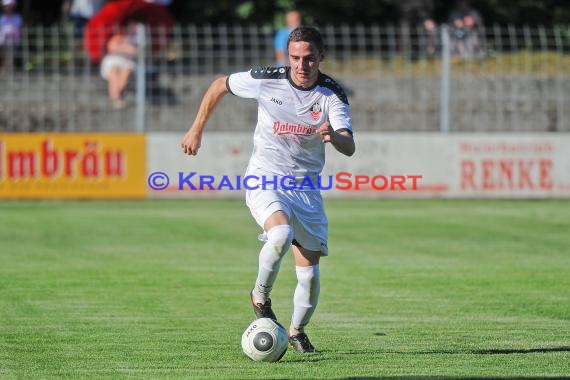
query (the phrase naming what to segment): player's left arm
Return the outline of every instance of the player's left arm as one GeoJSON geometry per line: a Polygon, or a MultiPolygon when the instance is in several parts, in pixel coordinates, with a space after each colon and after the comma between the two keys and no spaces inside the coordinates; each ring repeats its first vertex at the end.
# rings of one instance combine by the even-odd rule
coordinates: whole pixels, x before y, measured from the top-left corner
{"type": "Polygon", "coordinates": [[[352,156],[355,151],[355,144],[352,133],[352,124],[349,105],[345,94],[338,88],[334,95],[329,98],[328,114],[327,117],[328,120],[317,129],[317,133],[321,134],[323,143],[330,143],[334,146],[336,150],[345,155],[352,156]]]}
{"type": "Polygon", "coordinates": [[[355,151],[355,143],[351,131],[348,129],[343,128],[335,131],[328,120],[320,126],[317,131],[322,137],[323,143],[330,143],[334,146],[336,150],[348,156],[352,156],[355,151]]]}

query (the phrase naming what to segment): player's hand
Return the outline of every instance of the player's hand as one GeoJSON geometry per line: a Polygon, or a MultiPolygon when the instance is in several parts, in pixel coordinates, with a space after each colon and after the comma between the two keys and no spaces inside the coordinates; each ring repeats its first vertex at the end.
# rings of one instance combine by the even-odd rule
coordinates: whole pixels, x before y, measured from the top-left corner
{"type": "Polygon", "coordinates": [[[181,146],[184,153],[188,155],[197,155],[198,151],[201,146],[201,133],[197,133],[191,128],[184,136],[181,141],[181,146]]]}
{"type": "Polygon", "coordinates": [[[335,133],[334,130],[328,121],[326,122],[325,122],[318,128],[316,132],[319,133],[322,137],[322,142],[325,143],[332,142],[334,133],[335,133]]]}

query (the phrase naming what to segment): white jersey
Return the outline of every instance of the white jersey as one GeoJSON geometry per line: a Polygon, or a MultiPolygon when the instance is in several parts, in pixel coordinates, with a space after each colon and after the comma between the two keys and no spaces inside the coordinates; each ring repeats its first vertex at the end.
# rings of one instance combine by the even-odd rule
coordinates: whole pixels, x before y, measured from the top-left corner
{"type": "Polygon", "coordinates": [[[298,179],[308,176],[313,179],[321,173],[325,162],[325,146],[322,142],[322,136],[315,131],[328,119],[334,131],[344,129],[353,132],[347,97],[339,85],[332,78],[320,73],[315,85],[307,90],[295,85],[290,78],[290,67],[259,67],[249,71],[232,74],[228,77],[226,85],[229,92],[243,98],[252,98],[258,100],[258,120],[254,135],[254,149],[245,175],[293,176],[298,179]]]}

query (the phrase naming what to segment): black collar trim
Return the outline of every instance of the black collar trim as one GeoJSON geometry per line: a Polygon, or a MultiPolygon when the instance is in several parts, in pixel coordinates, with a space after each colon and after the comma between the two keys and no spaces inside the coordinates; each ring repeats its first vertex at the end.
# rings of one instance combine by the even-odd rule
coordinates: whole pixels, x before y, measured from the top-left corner
{"type": "Polygon", "coordinates": [[[319,72],[317,80],[315,83],[315,84],[308,88],[301,87],[295,84],[292,79],[291,76],[291,67],[288,67],[287,70],[287,78],[290,84],[296,89],[302,91],[310,91],[317,87],[318,84],[321,77],[321,74],[319,70],[319,72]]]}

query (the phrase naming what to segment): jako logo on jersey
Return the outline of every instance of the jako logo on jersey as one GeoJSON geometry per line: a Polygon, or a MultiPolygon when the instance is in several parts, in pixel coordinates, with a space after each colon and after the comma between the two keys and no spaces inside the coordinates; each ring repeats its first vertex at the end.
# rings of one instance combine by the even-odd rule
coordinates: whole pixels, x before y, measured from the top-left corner
{"type": "Polygon", "coordinates": [[[270,101],[275,103],[279,105],[282,105],[283,103],[282,101],[273,97],[270,100],[270,101]]]}
{"type": "Polygon", "coordinates": [[[319,103],[318,102],[314,104],[313,105],[311,109],[311,116],[313,120],[317,120],[320,118],[321,114],[321,107],[319,103]]]}
{"type": "Polygon", "coordinates": [[[306,135],[310,135],[315,133],[315,129],[309,126],[305,126],[300,124],[296,124],[282,123],[276,120],[273,125],[273,130],[274,134],[279,134],[277,135],[285,134],[306,135]]]}

